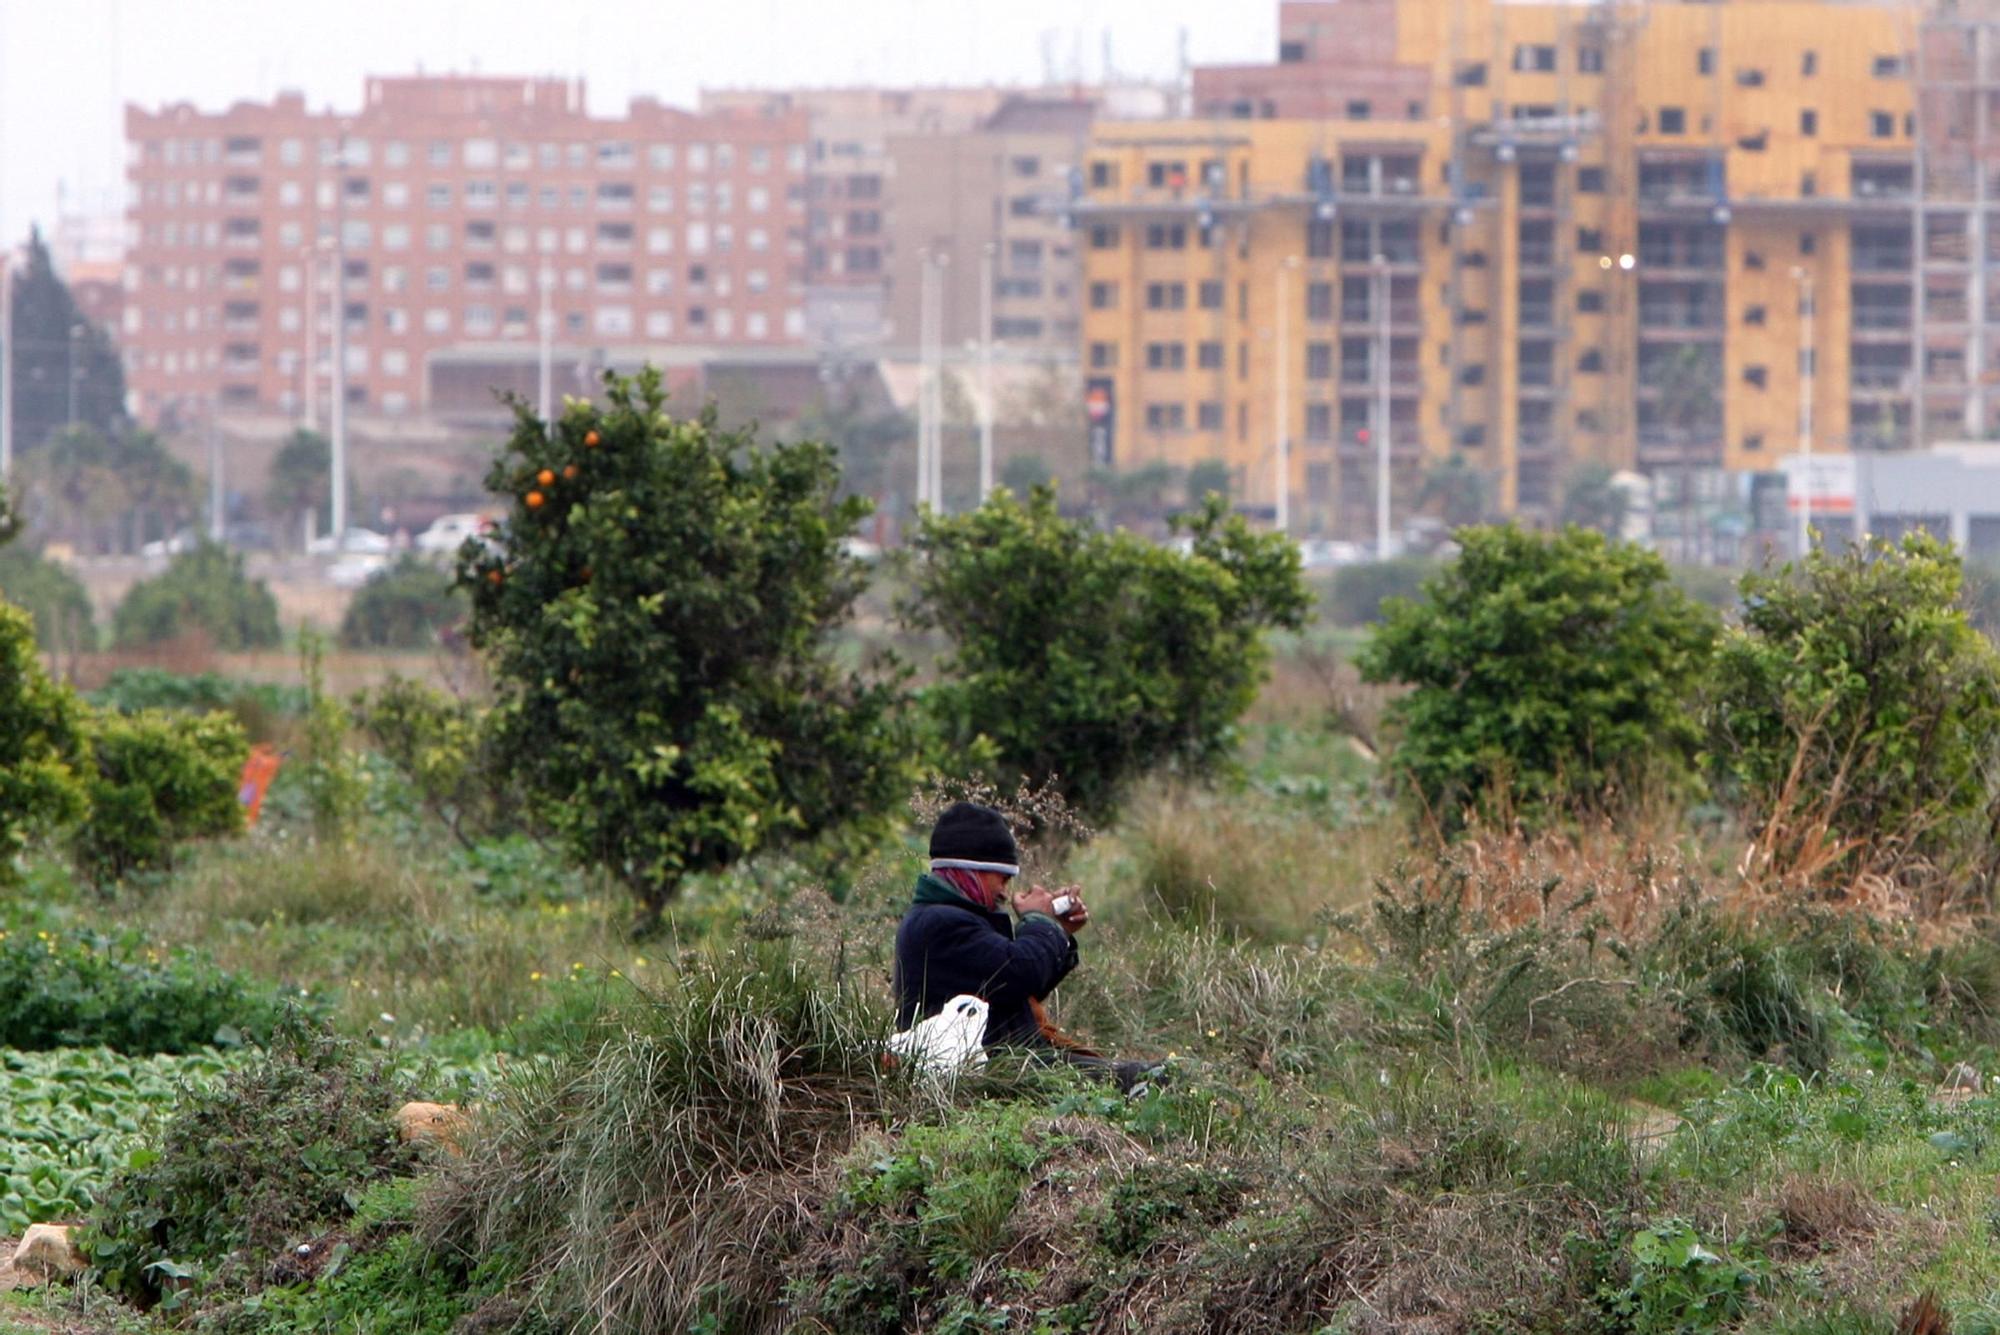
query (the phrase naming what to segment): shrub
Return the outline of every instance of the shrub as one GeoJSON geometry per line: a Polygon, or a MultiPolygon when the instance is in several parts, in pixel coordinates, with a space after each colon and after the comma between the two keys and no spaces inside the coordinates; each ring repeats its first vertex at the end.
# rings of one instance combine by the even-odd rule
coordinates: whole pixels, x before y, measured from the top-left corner
{"type": "Polygon", "coordinates": [[[952,649],[924,702],[948,750],[967,758],[990,746],[1002,781],[1052,785],[1068,803],[1099,823],[1113,814],[1132,779],[1170,762],[1196,774],[1212,769],[1228,754],[1236,721],[1254,698],[1269,663],[1268,629],[1301,626],[1309,609],[1295,547],[1277,535],[1258,536],[1213,497],[1188,525],[1194,548],[1185,556],[1126,532],[1104,534],[1060,515],[1054,491],[1043,487],[1024,505],[1005,492],[968,515],[926,517],[915,540],[916,566],[902,615],[911,627],[939,631],[952,649]]]}
{"type": "Polygon", "coordinates": [[[474,836],[540,828],[541,823],[530,819],[513,773],[499,760],[491,713],[471,702],[447,695],[420,682],[392,675],[385,684],[356,698],[354,709],[358,724],[373,738],[380,752],[406,780],[423,806],[446,825],[462,845],[472,848],[474,836]]]}
{"type": "Polygon", "coordinates": [[[1694,787],[1701,734],[1693,704],[1718,629],[1714,617],[1672,586],[1664,563],[1651,553],[1575,527],[1547,537],[1508,527],[1461,529],[1462,554],[1426,585],[1427,602],[1393,601],[1359,662],[1366,680],[1404,682],[1414,689],[1389,706],[1396,774],[1447,828],[1455,828],[1469,808],[1494,811],[1510,800],[1517,814],[1536,820],[1561,807],[1601,810],[1646,782],[1681,791],[1694,787]]]}
{"type": "Polygon", "coordinates": [[[95,647],[94,611],[86,588],[67,568],[20,548],[0,549],[0,597],[30,612],[34,620],[36,637],[44,652],[53,655],[72,655],[95,647]]]}
{"type": "Polygon", "coordinates": [[[31,620],[26,613],[0,601],[0,887],[13,883],[16,859],[34,835],[78,818],[84,807],[84,794],[74,768],[80,743],[78,733],[80,707],[71,691],[47,677],[36,651],[31,620]]]}
{"type": "Polygon", "coordinates": [[[779,939],[720,953],[691,954],[675,978],[567,1047],[549,1067],[501,1085],[486,1106],[478,1148],[450,1166],[422,1227],[432,1255],[447,1258],[492,1257],[512,1262],[525,1299],[549,1327],[646,1331],[765,1328],[782,1280],[776,1265],[812,1226],[809,1190],[858,1133],[889,1105],[878,1045],[892,1025],[887,1005],[852,977],[831,977],[779,939]]]}
{"type": "Polygon", "coordinates": [[[1893,546],[1878,540],[1835,555],[1816,549],[1803,565],[1744,577],[1742,626],[1722,640],[1712,712],[1715,759],[1725,781],[1766,835],[1772,853],[1793,866],[1812,843],[1831,848],[1824,867],[1893,871],[1927,863],[1947,871],[1990,870],[1994,852],[1987,823],[1994,808],[1992,757],[2000,740],[2000,653],[1974,629],[1960,605],[1961,563],[1948,545],[1919,532],[1893,546]]]}
{"type": "Polygon", "coordinates": [[[349,1216],[356,1193],[409,1165],[412,1153],[397,1140],[390,1114],[416,1092],[389,1057],[370,1055],[355,1042],[324,1033],[296,1016],[279,1026],[263,1056],[213,1085],[187,1089],[151,1150],[141,1153],[101,1196],[82,1244],[108,1289],[142,1299],[158,1296],[166,1277],[188,1273],[219,1287],[253,1287],[274,1255],[349,1216]]]}
{"type": "Polygon", "coordinates": [[[546,426],[520,406],[515,432],[486,479],[512,506],[494,544],[462,551],[457,576],[472,591],[472,641],[490,653],[498,684],[495,747],[578,857],[621,878],[653,919],[689,874],[721,868],[772,842],[809,838],[850,821],[880,816],[902,793],[908,741],[899,718],[900,690],[836,667],[827,638],[865,586],[865,567],[840,548],[870,503],[841,497],[831,451],[811,442],[762,449],[748,435],[721,431],[711,413],[693,421],[669,418],[657,370],[633,379],[607,376],[608,411],[575,400],[561,422],[546,426]]]}
{"type": "Polygon", "coordinates": [[[185,840],[223,835],[241,829],[243,816],[236,785],[248,746],[241,727],[226,714],[198,716],[145,710],[137,714],[93,713],[86,730],[91,757],[84,779],[90,814],[74,835],[72,847],[79,869],[94,879],[109,883],[135,871],[165,868],[171,864],[176,845],[185,840]]]}
{"type": "Polygon", "coordinates": [[[450,575],[421,559],[407,555],[370,578],[357,593],[345,612],[339,631],[339,641],[346,649],[435,647],[440,632],[457,622],[465,612],[464,599],[456,594],[450,575]]]}
{"type": "Polygon", "coordinates": [[[228,651],[273,647],[281,640],[276,602],[265,583],[247,578],[242,557],[218,545],[205,542],[193,551],[175,557],[164,573],[134,585],[114,611],[113,640],[120,647],[141,647],[200,632],[217,650],[228,651]]]}
{"type": "Polygon", "coordinates": [[[193,951],[156,949],[137,933],[56,932],[16,923],[0,935],[0,1046],[27,1050],[103,1046],[126,1054],[183,1053],[269,1033],[279,1010],[273,991],[257,988],[193,951]]]}
{"type": "Polygon", "coordinates": [[[286,730],[291,722],[302,717],[307,711],[306,693],[302,685],[249,682],[211,672],[184,674],[154,667],[116,668],[102,686],[85,697],[92,705],[125,713],[158,709],[204,714],[224,711],[234,716],[253,739],[268,739],[286,730]]]}
{"type": "Polygon", "coordinates": [[[1391,599],[1421,599],[1425,584],[1439,573],[1443,563],[1432,557],[1399,557],[1384,561],[1375,561],[1339,567],[1333,571],[1321,612],[1325,621],[1341,626],[1370,626],[1382,620],[1384,603],[1391,599]]]}

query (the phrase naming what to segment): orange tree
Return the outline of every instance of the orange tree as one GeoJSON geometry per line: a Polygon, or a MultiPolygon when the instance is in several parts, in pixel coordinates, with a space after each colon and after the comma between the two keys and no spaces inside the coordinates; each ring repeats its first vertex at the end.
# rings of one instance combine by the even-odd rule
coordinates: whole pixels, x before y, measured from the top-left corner
{"type": "Polygon", "coordinates": [[[655,369],[633,378],[607,376],[608,407],[575,402],[549,427],[519,404],[515,431],[487,475],[487,486],[511,506],[491,540],[471,539],[459,553],[456,580],[471,593],[470,636],[494,666],[499,696],[492,721],[497,757],[516,774],[578,858],[608,870],[633,890],[649,923],[691,874],[720,869],[772,843],[817,838],[880,815],[903,793],[909,747],[900,674],[841,671],[828,642],[865,585],[865,568],[842,551],[842,541],[871,508],[865,498],[840,498],[833,452],[816,442],[760,447],[749,434],[720,430],[712,412],[693,419],[670,417],[655,369]]]}

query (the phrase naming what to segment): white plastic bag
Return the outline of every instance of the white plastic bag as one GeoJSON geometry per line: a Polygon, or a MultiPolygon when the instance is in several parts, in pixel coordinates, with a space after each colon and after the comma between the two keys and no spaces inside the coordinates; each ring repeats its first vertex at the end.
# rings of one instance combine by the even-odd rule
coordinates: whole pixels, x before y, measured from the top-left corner
{"type": "Polygon", "coordinates": [[[911,1059],[926,1074],[942,1076],[983,1068],[986,1060],[983,1038],[989,1011],[988,1002],[968,994],[962,994],[950,999],[939,1013],[889,1038],[887,1045],[889,1052],[911,1059]]]}

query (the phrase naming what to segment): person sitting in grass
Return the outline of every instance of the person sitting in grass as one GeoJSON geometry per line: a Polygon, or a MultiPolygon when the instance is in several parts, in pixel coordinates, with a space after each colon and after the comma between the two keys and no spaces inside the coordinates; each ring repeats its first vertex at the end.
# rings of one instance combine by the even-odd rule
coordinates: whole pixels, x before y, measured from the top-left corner
{"type": "Polygon", "coordinates": [[[1076,933],[1089,923],[1089,912],[1074,886],[1053,892],[1039,885],[1013,891],[1011,901],[1019,926],[1004,911],[1009,884],[1021,872],[1015,838],[1003,814],[991,808],[960,800],[941,814],[931,834],[929,871],[917,879],[913,900],[897,932],[894,973],[898,1027],[904,1030],[940,1012],[953,997],[970,994],[989,1003],[983,1044],[989,1049],[1016,1048],[1044,1061],[1062,1061],[1110,1079],[1127,1091],[1152,1068],[1141,1062],[1112,1062],[1081,1047],[1048,1022],[1042,1003],[1079,962],[1076,933]]]}

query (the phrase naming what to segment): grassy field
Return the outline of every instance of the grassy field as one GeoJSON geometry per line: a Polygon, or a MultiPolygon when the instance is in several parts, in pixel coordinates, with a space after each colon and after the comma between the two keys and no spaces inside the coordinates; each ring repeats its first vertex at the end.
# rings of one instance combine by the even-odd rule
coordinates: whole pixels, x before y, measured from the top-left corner
{"type": "MultiPolygon", "coordinates": [[[[1080,968],[1055,995],[1056,1020],[1103,1051],[1165,1062],[1166,1074],[1133,1099],[1062,1073],[993,1066],[946,1089],[882,1064],[891,935],[919,861],[913,827],[850,868],[838,900],[801,863],[771,857],[693,887],[650,940],[628,939],[628,902],[524,835],[461,846],[426,819],[384,765],[368,765],[362,819],[345,840],[318,842],[285,779],[250,836],[196,849],[170,873],[100,892],[47,862],[0,915],[22,995],[115,976],[142,1018],[192,984],[260,1016],[282,1000],[394,1069],[376,1085],[478,1104],[463,1152],[387,1159],[356,1178],[337,1233],[280,1220],[269,1239],[340,1259],[310,1270],[189,1266],[191,1288],[144,1314],[96,1284],[0,1296],[0,1331],[233,1330],[1195,1331],[1887,1332],[1919,1292],[1935,1291],[1961,1331],[2000,1330],[2000,944],[1977,919],[1881,923],[1834,906],[1783,902],[1737,874],[1742,834],[1710,820],[1427,841],[1380,796],[1372,745],[1382,700],[1345,666],[1352,636],[1323,634],[1284,646],[1280,671],[1240,729],[1237,775],[1205,786],[1162,775],[1080,848],[1039,851],[1039,870],[1082,882],[1094,907],[1080,968]]],[[[262,1078],[253,1035],[231,1026],[170,1055],[88,1046],[0,1054],[4,1227],[102,1210],[135,1152],[176,1151],[163,1130],[181,1091],[262,1078]]],[[[266,1162],[249,1143],[218,1175],[234,1191],[266,1162]]]]}

